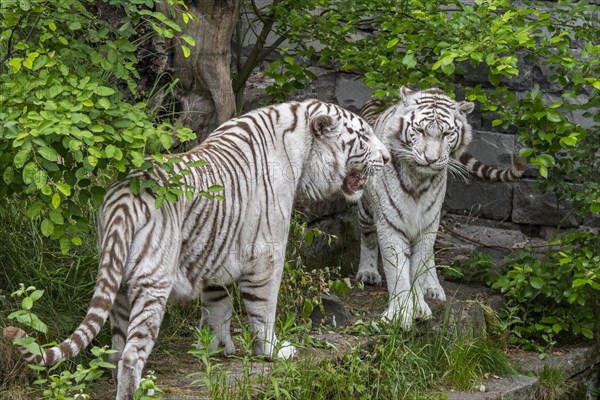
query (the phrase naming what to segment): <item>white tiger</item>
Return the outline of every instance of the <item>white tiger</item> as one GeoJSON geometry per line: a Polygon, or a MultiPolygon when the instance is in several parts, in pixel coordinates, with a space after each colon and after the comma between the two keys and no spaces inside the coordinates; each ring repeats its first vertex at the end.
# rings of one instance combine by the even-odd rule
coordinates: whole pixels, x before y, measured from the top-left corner
{"type": "MultiPolygon", "coordinates": [[[[57,346],[43,350],[42,356],[37,356],[20,347],[27,360],[48,366],[66,357],[74,356],[90,344],[110,315],[112,330],[112,347],[118,351],[111,359],[117,366],[114,375],[118,400],[131,400],[140,381],[143,368],[156,340],[168,300],[187,300],[200,296],[202,305],[201,326],[209,326],[216,335],[210,349],[224,346],[224,354],[232,354],[235,350],[230,334],[232,307],[228,294],[237,282],[254,337],[254,353],[268,358],[293,356],[295,350],[286,342],[278,342],[274,330],[275,314],[294,197],[297,192],[313,199],[321,199],[341,191],[349,200],[358,200],[369,176],[382,167],[391,157],[367,123],[356,115],[337,106],[312,99],[265,107],[224,123],[201,144],[188,152],[176,155],[183,161],[175,164],[177,173],[186,163],[202,160],[209,162],[209,166],[192,168],[190,176],[184,175],[185,183],[203,191],[216,182],[224,186],[224,200],[216,201],[197,196],[191,201],[184,198],[155,209],[155,194],[146,190],[135,196],[130,189],[131,177],[150,178],[165,181],[170,177],[160,169],[152,173],[133,171],[128,179],[116,183],[108,190],[99,218],[101,245],[97,283],[86,317],[70,337],[57,346]],[[135,248],[140,254],[131,254],[135,248]]],[[[26,336],[22,330],[9,326],[3,333],[11,339],[26,336]]]]}
{"type": "Polygon", "coordinates": [[[389,296],[389,303],[383,317],[391,320],[397,318],[405,329],[411,328],[414,318],[427,319],[432,315],[424,297],[445,301],[445,293],[437,278],[433,252],[446,186],[448,169],[460,174],[471,173],[484,179],[505,181],[514,180],[523,174],[525,162],[519,157],[510,169],[500,170],[483,164],[465,152],[473,134],[465,116],[474,110],[474,103],[464,101],[456,102],[436,88],[416,92],[402,86],[399,103],[381,111],[381,101],[373,101],[364,106],[361,114],[374,128],[375,133],[389,149],[393,160],[369,182],[359,203],[358,216],[361,233],[361,253],[357,278],[365,283],[379,285],[383,281],[377,270],[379,253],[381,253],[389,296]]]}

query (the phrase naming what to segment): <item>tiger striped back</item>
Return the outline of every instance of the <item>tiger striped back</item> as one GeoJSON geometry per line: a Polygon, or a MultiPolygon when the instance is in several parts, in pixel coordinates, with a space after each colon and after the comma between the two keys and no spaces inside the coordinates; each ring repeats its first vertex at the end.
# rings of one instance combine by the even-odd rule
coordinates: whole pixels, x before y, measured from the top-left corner
{"type": "MultiPolygon", "coordinates": [[[[97,282],[87,315],[71,336],[59,345],[42,351],[42,355],[30,354],[24,346],[19,347],[25,358],[41,365],[51,365],[66,357],[74,356],[89,345],[110,316],[112,329],[112,348],[118,351],[110,357],[117,366],[114,372],[118,400],[130,400],[140,381],[142,370],[156,340],[168,300],[180,301],[201,297],[202,307],[201,326],[208,326],[216,335],[210,349],[224,347],[224,355],[235,352],[229,329],[232,310],[229,294],[234,284],[238,285],[252,332],[257,338],[253,348],[256,354],[268,357],[290,357],[295,353],[293,347],[276,339],[274,331],[275,312],[294,197],[297,193],[311,199],[321,199],[340,192],[350,200],[358,200],[370,175],[382,168],[390,155],[367,123],[356,115],[337,106],[314,100],[265,107],[224,123],[199,146],[176,156],[182,160],[174,164],[175,172],[183,176],[184,183],[198,192],[216,183],[224,186],[224,200],[216,201],[197,195],[191,200],[184,197],[175,202],[166,202],[158,209],[154,207],[156,195],[148,190],[134,195],[130,188],[132,178],[168,181],[170,175],[158,168],[153,172],[133,171],[126,180],[113,184],[107,192],[99,217],[101,244],[97,282]],[[208,166],[187,168],[189,162],[206,161],[208,166]]],[[[22,330],[10,327],[3,331],[11,339],[26,336],[22,330]]]]}

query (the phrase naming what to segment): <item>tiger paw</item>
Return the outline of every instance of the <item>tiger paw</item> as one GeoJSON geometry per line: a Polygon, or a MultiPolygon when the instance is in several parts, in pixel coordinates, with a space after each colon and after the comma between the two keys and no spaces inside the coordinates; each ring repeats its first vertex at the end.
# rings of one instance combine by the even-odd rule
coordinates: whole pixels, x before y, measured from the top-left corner
{"type": "Polygon", "coordinates": [[[417,303],[415,313],[415,318],[419,320],[427,320],[431,319],[432,315],[431,309],[430,308],[424,300],[421,300],[417,303]]]}
{"type": "Polygon", "coordinates": [[[287,341],[283,341],[280,343],[281,347],[278,351],[277,356],[279,358],[286,359],[293,358],[296,354],[296,348],[293,346],[287,341]]]}
{"type": "Polygon", "coordinates": [[[381,286],[382,284],[382,278],[380,274],[375,270],[376,271],[361,271],[359,270],[356,276],[356,279],[361,281],[366,284],[373,286],[381,286]]]}
{"type": "MultiPolygon", "coordinates": [[[[222,340],[217,337],[210,343],[209,352],[214,352],[214,356],[219,357],[225,357],[229,355],[235,354],[236,349],[230,336],[222,340]],[[214,351],[220,348],[220,351],[214,351]]],[[[200,341],[198,341],[197,346],[198,349],[202,349],[203,347],[200,341]]]]}
{"type": "Polygon", "coordinates": [[[423,291],[425,298],[437,300],[442,301],[446,301],[446,297],[444,289],[439,285],[431,285],[433,286],[425,287],[423,291]]]}
{"type": "Polygon", "coordinates": [[[399,310],[392,306],[389,306],[387,310],[382,314],[382,320],[392,323],[398,322],[403,330],[407,331],[411,329],[413,325],[414,314],[414,310],[410,307],[403,307],[399,310]]]}

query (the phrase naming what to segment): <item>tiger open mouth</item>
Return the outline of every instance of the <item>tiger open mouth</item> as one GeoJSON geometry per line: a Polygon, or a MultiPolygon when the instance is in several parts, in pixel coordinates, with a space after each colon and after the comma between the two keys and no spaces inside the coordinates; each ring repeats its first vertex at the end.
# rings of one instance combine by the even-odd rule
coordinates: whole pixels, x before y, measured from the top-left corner
{"type": "Polygon", "coordinates": [[[343,191],[348,194],[353,194],[362,190],[363,190],[368,180],[367,176],[356,170],[352,170],[346,177],[344,180],[343,191]]]}

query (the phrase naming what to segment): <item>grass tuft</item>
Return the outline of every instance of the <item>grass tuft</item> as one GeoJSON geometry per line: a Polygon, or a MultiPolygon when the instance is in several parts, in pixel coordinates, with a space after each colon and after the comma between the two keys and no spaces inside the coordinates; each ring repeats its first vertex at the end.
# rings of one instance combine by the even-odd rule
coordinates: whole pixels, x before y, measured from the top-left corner
{"type": "Polygon", "coordinates": [[[568,386],[566,382],[567,378],[564,370],[559,368],[553,367],[546,364],[538,377],[539,381],[540,382],[535,394],[535,400],[557,400],[562,398],[567,393],[568,386]]]}

